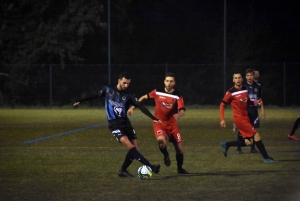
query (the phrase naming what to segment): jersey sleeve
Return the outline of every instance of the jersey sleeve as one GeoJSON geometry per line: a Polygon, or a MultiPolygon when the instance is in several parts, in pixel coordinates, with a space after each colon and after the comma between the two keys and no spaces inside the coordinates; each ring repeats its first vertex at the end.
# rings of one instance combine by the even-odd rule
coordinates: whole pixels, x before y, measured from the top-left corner
{"type": "Polygon", "coordinates": [[[154,89],[154,90],[147,94],[148,98],[152,98],[152,99],[156,97],[156,89],[154,89]]]}
{"type": "Polygon", "coordinates": [[[105,96],[106,92],[106,86],[104,86],[98,93],[99,97],[101,97],[105,96]]]}
{"type": "Polygon", "coordinates": [[[222,102],[226,103],[224,104],[229,104],[231,102],[232,96],[230,92],[228,90],[222,100],[222,102]]]}
{"type": "Polygon", "coordinates": [[[182,96],[180,96],[177,102],[178,104],[178,111],[182,110],[186,110],[185,107],[184,100],[182,96]]]}

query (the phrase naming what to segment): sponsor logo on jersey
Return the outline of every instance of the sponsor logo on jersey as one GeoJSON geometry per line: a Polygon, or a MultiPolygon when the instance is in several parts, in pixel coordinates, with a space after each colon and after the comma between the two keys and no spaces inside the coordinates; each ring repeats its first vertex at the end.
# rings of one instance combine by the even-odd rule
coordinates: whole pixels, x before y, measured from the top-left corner
{"type": "Polygon", "coordinates": [[[247,102],[248,99],[246,98],[242,99],[240,99],[240,102],[247,102]]]}
{"type": "Polygon", "coordinates": [[[169,109],[171,109],[173,106],[173,104],[170,104],[162,102],[161,105],[169,109]]]}

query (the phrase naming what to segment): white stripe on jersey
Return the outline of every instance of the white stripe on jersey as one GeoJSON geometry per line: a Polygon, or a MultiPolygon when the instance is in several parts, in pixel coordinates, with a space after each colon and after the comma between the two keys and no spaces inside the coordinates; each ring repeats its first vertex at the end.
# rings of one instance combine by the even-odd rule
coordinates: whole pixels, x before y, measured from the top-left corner
{"type": "Polygon", "coordinates": [[[247,93],[249,91],[245,90],[239,90],[241,91],[234,92],[233,91],[232,96],[244,93],[247,93]]]}
{"type": "Polygon", "coordinates": [[[168,94],[169,93],[157,92],[156,90],[156,94],[161,96],[165,96],[177,99],[178,99],[180,98],[176,95],[168,94]]]}

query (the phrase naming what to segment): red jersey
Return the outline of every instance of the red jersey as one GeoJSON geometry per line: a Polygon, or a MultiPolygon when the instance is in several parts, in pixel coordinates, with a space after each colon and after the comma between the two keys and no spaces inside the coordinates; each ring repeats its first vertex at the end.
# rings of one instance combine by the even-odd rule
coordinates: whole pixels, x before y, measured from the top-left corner
{"type": "Polygon", "coordinates": [[[147,93],[148,98],[153,98],[155,101],[155,112],[154,116],[159,119],[163,122],[167,120],[171,120],[171,119],[175,120],[175,118],[173,118],[173,115],[178,113],[178,111],[183,110],[181,109],[185,110],[185,107],[183,98],[175,89],[172,93],[168,93],[164,91],[160,92],[155,89],[148,94],[147,93]]]}
{"type": "Polygon", "coordinates": [[[249,138],[254,136],[257,132],[256,130],[250,122],[250,120],[248,116],[247,107],[249,105],[253,105],[254,101],[250,101],[247,88],[244,86],[241,88],[237,88],[233,87],[227,91],[220,105],[220,119],[224,121],[224,110],[225,104],[230,104],[232,108],[233,122],[236,126],[241,134],[243,138],[249,138]]]}

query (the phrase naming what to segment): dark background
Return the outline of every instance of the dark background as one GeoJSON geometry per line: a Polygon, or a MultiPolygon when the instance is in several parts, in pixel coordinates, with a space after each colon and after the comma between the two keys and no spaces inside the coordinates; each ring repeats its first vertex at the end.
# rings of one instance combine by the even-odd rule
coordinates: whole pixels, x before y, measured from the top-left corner
{"type": "Polygon", "coordinates": [[[265,104],[284,106],[299,105],[300,68],[299,63],[299,3],[295,1],[226,1],[226,69],[224,75],[224,1],[219,0],[205,1],[188,0],[188,1],[110,0],[110,44],[111,66],[107,66],[108,62],[108,1],[94,0],[76,0],[72,1],[60,0],[47,0],[40,2],[25,0],[12,1],[4,0],[1,5],[0,50],[0,104],[5,105],[49,105],[49,101],[56,106],[68,104],[78,97],[99,89],[108,82],[116,83],[116,76],[122,71],[128,71],[133,74],[132,90],[136,91],[138,96],[163,83],[164,71],[173,71],[178,75],[177,85],[186,97],[188,104],[217,104],[223,96],[224,88],[228,89],[232,84],[232,72],[243,72],[248,68],[260,69],[265,104]],[[138,87],[133,86],[138,83],[138,87]]]}

